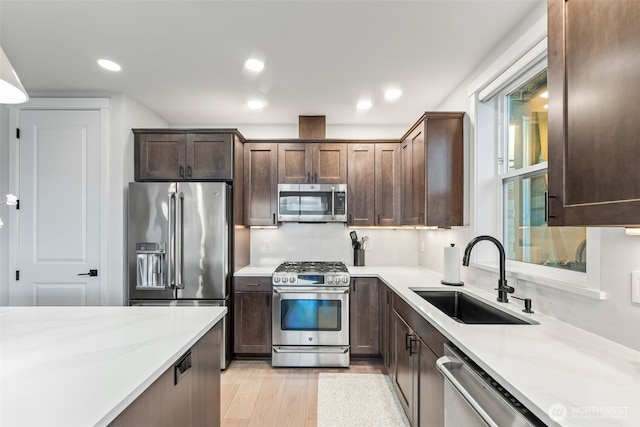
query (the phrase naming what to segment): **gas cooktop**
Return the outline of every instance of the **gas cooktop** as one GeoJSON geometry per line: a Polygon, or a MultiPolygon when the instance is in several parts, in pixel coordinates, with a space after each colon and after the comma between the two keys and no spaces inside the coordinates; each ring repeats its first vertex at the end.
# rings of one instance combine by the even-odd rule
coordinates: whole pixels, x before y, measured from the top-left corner
{"type": "Polygon", "coordinates": [[[315,262],[293,261],[286,261],[277,267],[272,277],[272,284],[280,286],[285,285],[310,286],[348,286],[350,279],[349,271],[344,263],[340,262],[315,262]]]}

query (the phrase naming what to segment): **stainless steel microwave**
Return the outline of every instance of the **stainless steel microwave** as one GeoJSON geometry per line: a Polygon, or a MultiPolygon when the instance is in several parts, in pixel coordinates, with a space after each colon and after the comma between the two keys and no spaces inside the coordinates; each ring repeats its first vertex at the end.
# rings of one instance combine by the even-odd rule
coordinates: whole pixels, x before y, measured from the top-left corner
{"type": "Polygon", "coordinates": [[[283,222],[347,222],[347,184],[278,184],[278,221],[283,222]]]}

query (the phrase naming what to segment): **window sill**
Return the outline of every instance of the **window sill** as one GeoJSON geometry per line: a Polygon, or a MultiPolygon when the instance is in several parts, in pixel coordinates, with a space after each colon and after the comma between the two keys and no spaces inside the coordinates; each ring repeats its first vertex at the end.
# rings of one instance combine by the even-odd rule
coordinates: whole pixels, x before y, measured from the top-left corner
{"type": "MultiPolygon", "coordinates": [[[[550,267],[534,266],[527,266],[523,268],[517,265],[522,263],[514,263],[507,261],[507,280],[524,281],[538,285],[552,288],[596,300],[606,300],[606,292],[587,287],[588,279],[586,274],[577,272],[557,270],[550,267]],[[552,270],[543,275],[535,274],[536,269],[552,270]],[[551,278],[551,274],[562,277],[561,279],[551,278]]],[[[471,262],[470,266],[482,270],[498,274],[498,267],[494,265],[471,262]]]]}

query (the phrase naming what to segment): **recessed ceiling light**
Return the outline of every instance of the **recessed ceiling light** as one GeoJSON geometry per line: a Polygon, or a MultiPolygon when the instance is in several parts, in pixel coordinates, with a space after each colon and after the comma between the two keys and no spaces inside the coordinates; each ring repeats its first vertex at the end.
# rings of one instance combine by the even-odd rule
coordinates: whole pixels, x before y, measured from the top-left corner
{"type": "Polygon", "coordinates": [[[369,100],[362,100],[357,103],[356,108],[359,110],[367,110],[371,108],[372,106],[372,102],[369,100]]]}
{"type": "Polygon", "coordinates": [[[385,96],[385,101],[394,101],[398,99],[402,94],[401,90],[397,88],[390,88],[385,91],[384,97],[385,96]]]}
{"type": "Polygon", "coordinates": [[[246,60],[244,64],[245,68],[251,71],[255,72],[259,72],[263,70],[264,66],[264,62],[258,59],[253,58],[249,58],[251,59],[246,60]]]}
{"type": "Polygon", "coordinates": [[[120,71],[122,67],[118,64],[117,63],[110,60],[104,59],[98,59],[97,62],[101,67],[110,71],[120,71]]]}
{"type": "Polygon", "coordinates": [[[264,107],[266,104],[267,103],[261,100],[251,100],[247,102],[247,107],[251,110],[258,110],[264,108],[264,107]]]}
{"type": "Polygon", "coordinates": [[[543,92],[541,95],[540,93],[540,97],[547,99],[548,97],[548,91],[543,92]]]}

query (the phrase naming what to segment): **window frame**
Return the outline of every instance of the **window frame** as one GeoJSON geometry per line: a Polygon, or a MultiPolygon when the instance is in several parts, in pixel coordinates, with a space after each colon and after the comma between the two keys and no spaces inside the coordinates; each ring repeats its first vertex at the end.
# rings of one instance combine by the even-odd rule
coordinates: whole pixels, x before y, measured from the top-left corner
{"type": "MultiPolygon", "coordinates": [[[[508,125],[505,121],[507,105],[507,95],[527,81],[547,68],[546,49],[543,55],[539,55],[530,61],[517,63],[519,69],[513,71],[514,63],[510,69],[511,76],[506,81],[501,74],[487,81],[471,93],[471,111],[475,117],[493,115],[494,123],[478,120],[475,127],[476,147],[473,154],[476,171],[473,175],[475,192],[474,199],[478,201],[489,196],[494,200],[495,223],[489,224],[491,212],[479,203],[473,203],[475,224],[472,224],[472,232],[483,230],[490,230],[504,242],[507,226],[504,216],[504,201],[505,181],[515,177],[535,174],[548,168],[547,162],[525,167],[515,171],[508,171],[507,147],[508,143],[508,125]],[[484,168],[492,168],[494,194],[488,195],[485,189],[490,187],[479,182],[490,178],[490,174],[481,175],[477,171],[484,168]],[[488,149],[497,155],[492,164],[481,163],[483,159],[479,153],[483,148],[488,149]],[[480,97],[481,89],[492,86],[492,95],[480,97]]],[[[605,299],[606,295],[600,289],[600,248],[601,234],[600,229],[588,227],[586,231],[587,237],[587,272],[579,272],[507,259],[506,266],[508,276],[511,281],[523,281],[536,285],[551,287],[595,299],[605,299]]],[[[497,258],[481,258],[477,254],[471,265],[483,270],[497,271],[497,258]]]]}

